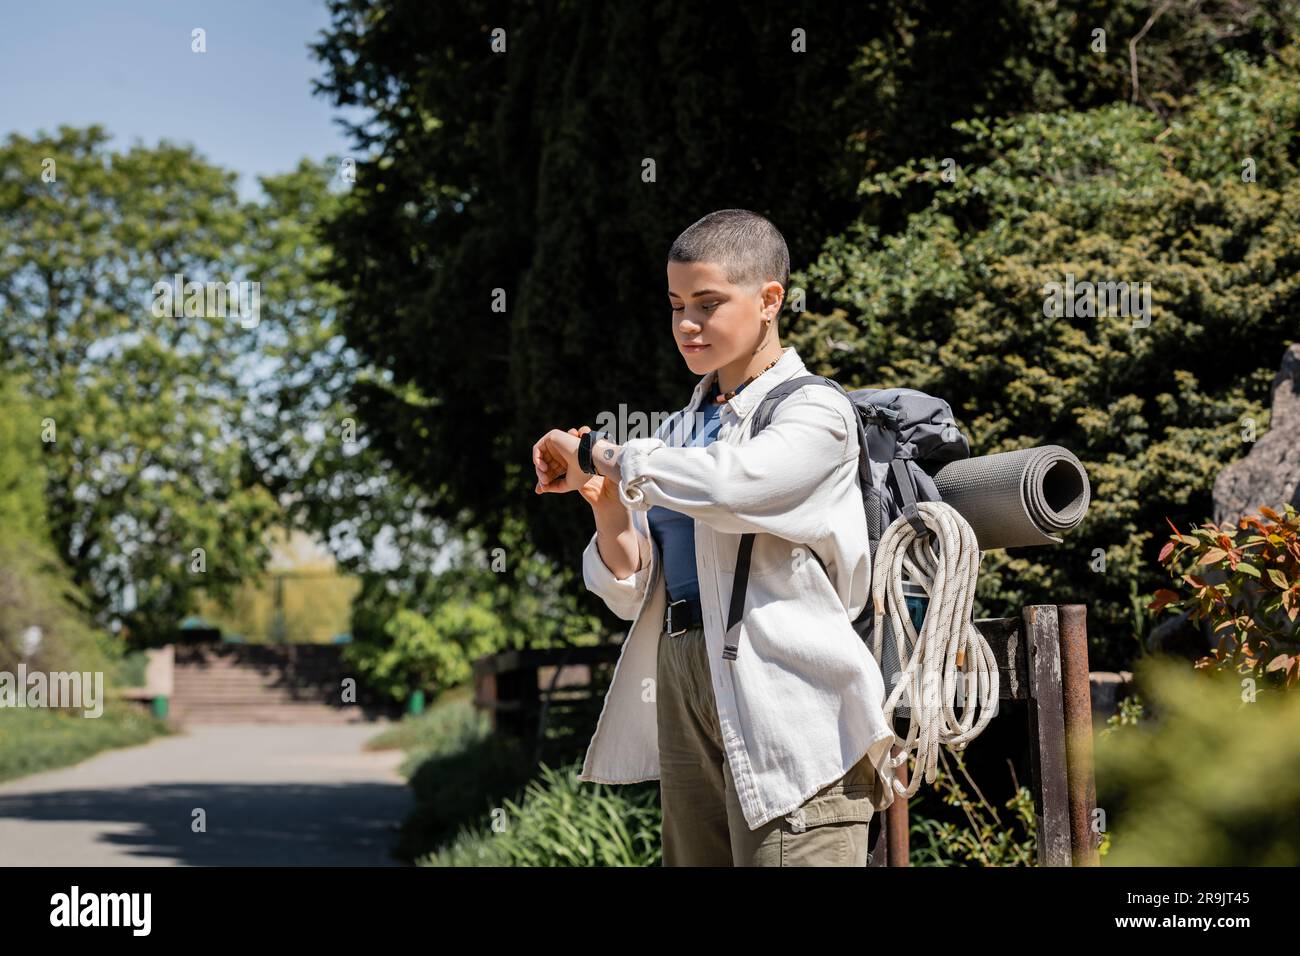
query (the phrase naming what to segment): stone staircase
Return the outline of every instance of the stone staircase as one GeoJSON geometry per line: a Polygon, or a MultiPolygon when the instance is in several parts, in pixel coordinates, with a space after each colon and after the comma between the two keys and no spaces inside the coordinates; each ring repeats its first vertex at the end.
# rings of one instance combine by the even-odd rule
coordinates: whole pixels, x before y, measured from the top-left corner
{"type": "Polygon", "coordinates": [[[363,690],[358,690],[359,703],[342,704],[342,679],[356,676],[342,660],[340,645],[253,645],[206,642],[176,645],[169,716],[179,724],[230,722],[282,723],[351,723],[369,720],[386,713],[386,709],[371,707],[363,690]]]}

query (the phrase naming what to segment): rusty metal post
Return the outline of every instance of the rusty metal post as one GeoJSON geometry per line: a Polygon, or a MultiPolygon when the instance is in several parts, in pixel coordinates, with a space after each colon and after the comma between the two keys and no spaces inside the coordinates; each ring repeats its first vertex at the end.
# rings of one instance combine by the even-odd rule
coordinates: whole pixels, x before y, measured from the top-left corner
{"type": "Polygon", "coordinates": [[[1066,746],[1071,846],[1073,866],[1099,866],[1099,857],[1096,835],[1092,827],[1096,801],[1093,761],[1093,736],[1086,620],[1086,605],[1059,606],[1061,679],[1066,746]]]}
{"type": "MultiPolygon", "coordinates": [[[[887,866],[909,866],[910,847],[909,838],[909,810],[907,798],[895,794],[893,802],[886,812],[885,828],[887,866]]],[[[906,787],[909,781],[907,761],[903,761],[895,770],[899,783],[906,787]]],[[[891,745],[891,756],[896,757],[902,752],[897,745],[891,745]]]]}

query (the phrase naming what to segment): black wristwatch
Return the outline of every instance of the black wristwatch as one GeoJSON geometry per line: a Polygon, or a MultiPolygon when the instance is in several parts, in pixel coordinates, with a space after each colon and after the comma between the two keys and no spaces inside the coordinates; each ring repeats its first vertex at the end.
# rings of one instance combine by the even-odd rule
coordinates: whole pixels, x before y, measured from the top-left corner
{"type": "Polygon", "coordinates": [[[588,431],[581,436],[578,448],[578,461],[580,470],[587,474],[592,475],[598,474],[593,464],[592,457],[592,451],[595,441],[602,439],[614,441],[609,434],[602,431],[588,431]]]}

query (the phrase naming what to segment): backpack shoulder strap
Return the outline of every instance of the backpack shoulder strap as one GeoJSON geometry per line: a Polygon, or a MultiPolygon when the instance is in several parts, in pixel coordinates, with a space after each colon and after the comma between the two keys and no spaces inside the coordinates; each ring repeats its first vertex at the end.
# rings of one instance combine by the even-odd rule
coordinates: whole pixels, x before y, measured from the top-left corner
{"type": "Polygon", "coordinates": [[[778,405],[787,397],[807,384],[818,384],[832,387],[844,394],[844,389],[832,379],[817,375],[810,374],[789,379],[775,386],[764,396],[755,412],[750,425],[750,438],[754,437],[769,424],[778,405]]]}
{"type": "MultiPolygon", "coordinates": [[[[743,615],[751,557],[755,535],[751,532],[743,534],[738,549],[723,649],[723,660],[736,660],[739,638],[739,624],[743,615]]],[[[817,375],[805,375],[790,379],[777,385],[766,394],[755,411],[750,423],[750,438],[755,437],[770,422],[779,403],[805,385],[816,384],[832,387],[848,397],[842,386],[833,379],[817,375]]],[[[860,415],[855,413],[854,418],[858,432],[859,444],[859,472],[864,491],[872,486],[872,480],[866,435],[860,415]]]]}
{"type": "Polygon", "coordinates": [[[854,419],[859,441],[859,476],[864,493],[874,485],[870,464],[867,437],[863,421],[863,414],[844,388],[834,379],[818,375],[807,375],[793,378],[776,386],[765,395],[751,419],[750,434],[751,439],[770,423],[777,407],[786,397],[806,385],[815,384],[834,388],[847,398],[855,411],[854,419]]]}
{"type": "Polygon", "coordinates": [[[724,637],[723,660],[736,660],[739,638],[739,623],[743,615],[751,556],[755,535],[751,532],[743,535],[738,550],[736,566],[734,574],[726,632],[724,637]]]}

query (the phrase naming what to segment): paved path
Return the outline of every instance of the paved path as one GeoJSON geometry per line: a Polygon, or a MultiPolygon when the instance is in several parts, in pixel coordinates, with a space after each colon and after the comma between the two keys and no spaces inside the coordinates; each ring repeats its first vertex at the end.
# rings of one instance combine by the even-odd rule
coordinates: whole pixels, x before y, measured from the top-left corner
{"type": "Polygon", "coordinates": [[[73,767],[40,773],[0,784],[0,865],[396,865],[387,854],[395,829],[410,807],[410,791],[395,769],[405,755],[400,751],[363,751],[362,744],[389,725],[378,723],[351,725],[197,725],[184,732],[140,746],[104,752],[73,767]],[[206,832],[192,832],[197,808],[206,810],[206,832]]]}

